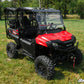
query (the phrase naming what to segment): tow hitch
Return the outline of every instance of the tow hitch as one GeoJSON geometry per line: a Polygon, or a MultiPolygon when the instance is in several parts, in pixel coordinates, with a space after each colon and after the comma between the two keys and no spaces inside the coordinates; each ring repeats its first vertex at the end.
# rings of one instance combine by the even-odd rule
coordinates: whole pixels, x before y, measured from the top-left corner
{"type": "MultiPolygon", "coordinates": [[[[75,67],[76,57],[73,57],[73,69],[75,67]]],[[[77,42],[76,49],[78,49],[78,46],[79,42],[77,42]]]]}
{"type": "Polygon", "coordinates": [[[73,69],[75,67],[75,63],[76,57],[74,57],[73,60],[73,69]]]}

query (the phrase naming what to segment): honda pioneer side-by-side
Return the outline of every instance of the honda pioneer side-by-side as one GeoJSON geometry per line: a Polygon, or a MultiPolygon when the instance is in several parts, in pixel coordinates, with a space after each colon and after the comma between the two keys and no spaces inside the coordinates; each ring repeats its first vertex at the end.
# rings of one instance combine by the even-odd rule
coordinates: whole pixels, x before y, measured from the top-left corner
{"type": "Polygon", "coordinates": [[[51,9],[37,8],[25,7],[21,7],[16,9],[14,8],[6,8],[4,9],[5,15],[5,20],[6,34],[7,38],[12,39],[16,42],[15,43],[11,42],[7,44],[7,54],[9,58],[17,58],[18,56],[18,52],[21,54],[25,54],[23,55],[28,56],[34,60],[35,65],[35,69],[38,74],[44,78],[48,79],[48,80],[53,78],[54,74],[54,68],[57,63],[62,62],[69,62],[74,66],[81,63],[83,57],[81,52],[78,48],[78,41],[76,44],[76,40],[75,36],[70,33],[66,31],[65,25],[64,25],[62,16],[60,11],[55,9],[49,8],[51,9]]]}

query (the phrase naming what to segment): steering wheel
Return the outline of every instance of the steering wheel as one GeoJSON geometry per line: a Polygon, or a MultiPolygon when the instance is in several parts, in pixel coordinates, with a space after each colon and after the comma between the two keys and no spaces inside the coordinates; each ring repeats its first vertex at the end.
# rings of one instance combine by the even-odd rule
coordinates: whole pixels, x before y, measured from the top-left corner
{"type": "Polygon", "coordinates": [[[36,19],[32,19],[31,18],[30,23],[32,26],[36,26],[37,27],[38,26],[37,21],[36,19]]]}
{"type": "Polygon", "coordinates": [[[56,29],[57,25],[52,23],[51,24],[49,28],[50,29],[56,29]],[[52,26],[55,25],[55,27],[52,26]]]}

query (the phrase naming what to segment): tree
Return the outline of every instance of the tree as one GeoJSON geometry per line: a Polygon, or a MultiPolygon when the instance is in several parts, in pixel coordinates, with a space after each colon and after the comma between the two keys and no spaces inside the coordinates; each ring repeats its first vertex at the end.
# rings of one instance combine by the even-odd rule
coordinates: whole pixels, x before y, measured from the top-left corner
{"type": "Polygon", "coordinates": [[[84,19],[84,2],[79,2],[77,8],[77,12],[80,16],[81,19],[84,19]]]}
{"type": "Polygon", "coordinates": [[[69,3],[73,0],[42,0],[42,7],[47,8],[53,8],[61,10],[61,11],[64,15],[64,18],[66,18],[66,14],[68,13],[68,7],[69,3]]]}
{"type": "Polygon", "coordinates": [[[2,11],[2,1],[0,0],[0,19],[1,21],[2,11]]]}
{"type": "Polygon", "coordinates": [[[16,7],[20,7],[19,0],[11,0],[11,7],[18,8],[16,7]]]}
{"type": "Polygon", "coordinates": [[[71,0],[70,5],[69,3],[68,8],[69,12],[67,13],[72,14],[76,14],[77,12],[77,1],[79,0],[71,0]]]}
{"type": "Polygon", "coordinates": [[[23,6],[24,3],[27,3],[27,0],[16,0],[20,6],[20,7],[23,6]]]}
{"type": "Polygon", "coordinates": [[[66,18],[66,14],[68,13],[68,7],[69,3],[73,0],[60,0],[60,6],[62,7],[60,7],[63,14],[64,14],[64,18],[66,18]]]}
{"type": "MultiPolygon", "coordinates": [[[[84,0],[81,1],[83,2],[82,3],[79,3],[81,0],[40,0],[41,2],[41,7],[46,8],[54,8],[58,10],[62,10],[61,11],[64,16],[64,18],[66,18],[66,14],[71,14],[76,13],[74,14],[78,13],[79,14],[81,18],[83,18],[83,14],[84,8],[83,10],[84,6],[84,4],[83,6],[84,0]]],[[[16,7],[14,8],[23,7],[39,7],[39,0],[10,0],[11,1],[6,0],[2,2],[1,1],[1,0],[0,1],[0,18],[1,20],[1,15],[5,13],[3,13],[4,8],[9,7],[16,7]]]]}
{"type": "Polygon", "coordinates": [[[1,10],[2,8],[1,14],[4,15],[4,9],[8,7],[11,7],[11,5],[10,1],[6,0],[2,2],[2,6],[1,10]]]}

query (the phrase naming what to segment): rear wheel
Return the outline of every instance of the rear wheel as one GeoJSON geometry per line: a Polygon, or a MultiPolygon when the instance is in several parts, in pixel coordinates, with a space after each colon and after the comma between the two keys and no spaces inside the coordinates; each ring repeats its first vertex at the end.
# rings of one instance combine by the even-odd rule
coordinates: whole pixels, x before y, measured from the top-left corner
{"type": "Polygon", "coordinates": [[[13,58],[17,58],[18,54],[18,52],[16,50],[16,44],[12,42],[11,42],[7,44],[7,49],[6,47],[8,57],[11,59],[13,58]]]}
{"type": "Polygon", "coordinates": [[[40,56],[36,58],[35,61],[35,69],[38,74],[44,78],[48,79],[49,80],[53,78],[54,74],[54,64],[52,63],[52,59],[51,61],[48,57],[44,56],[40,56]]]}

